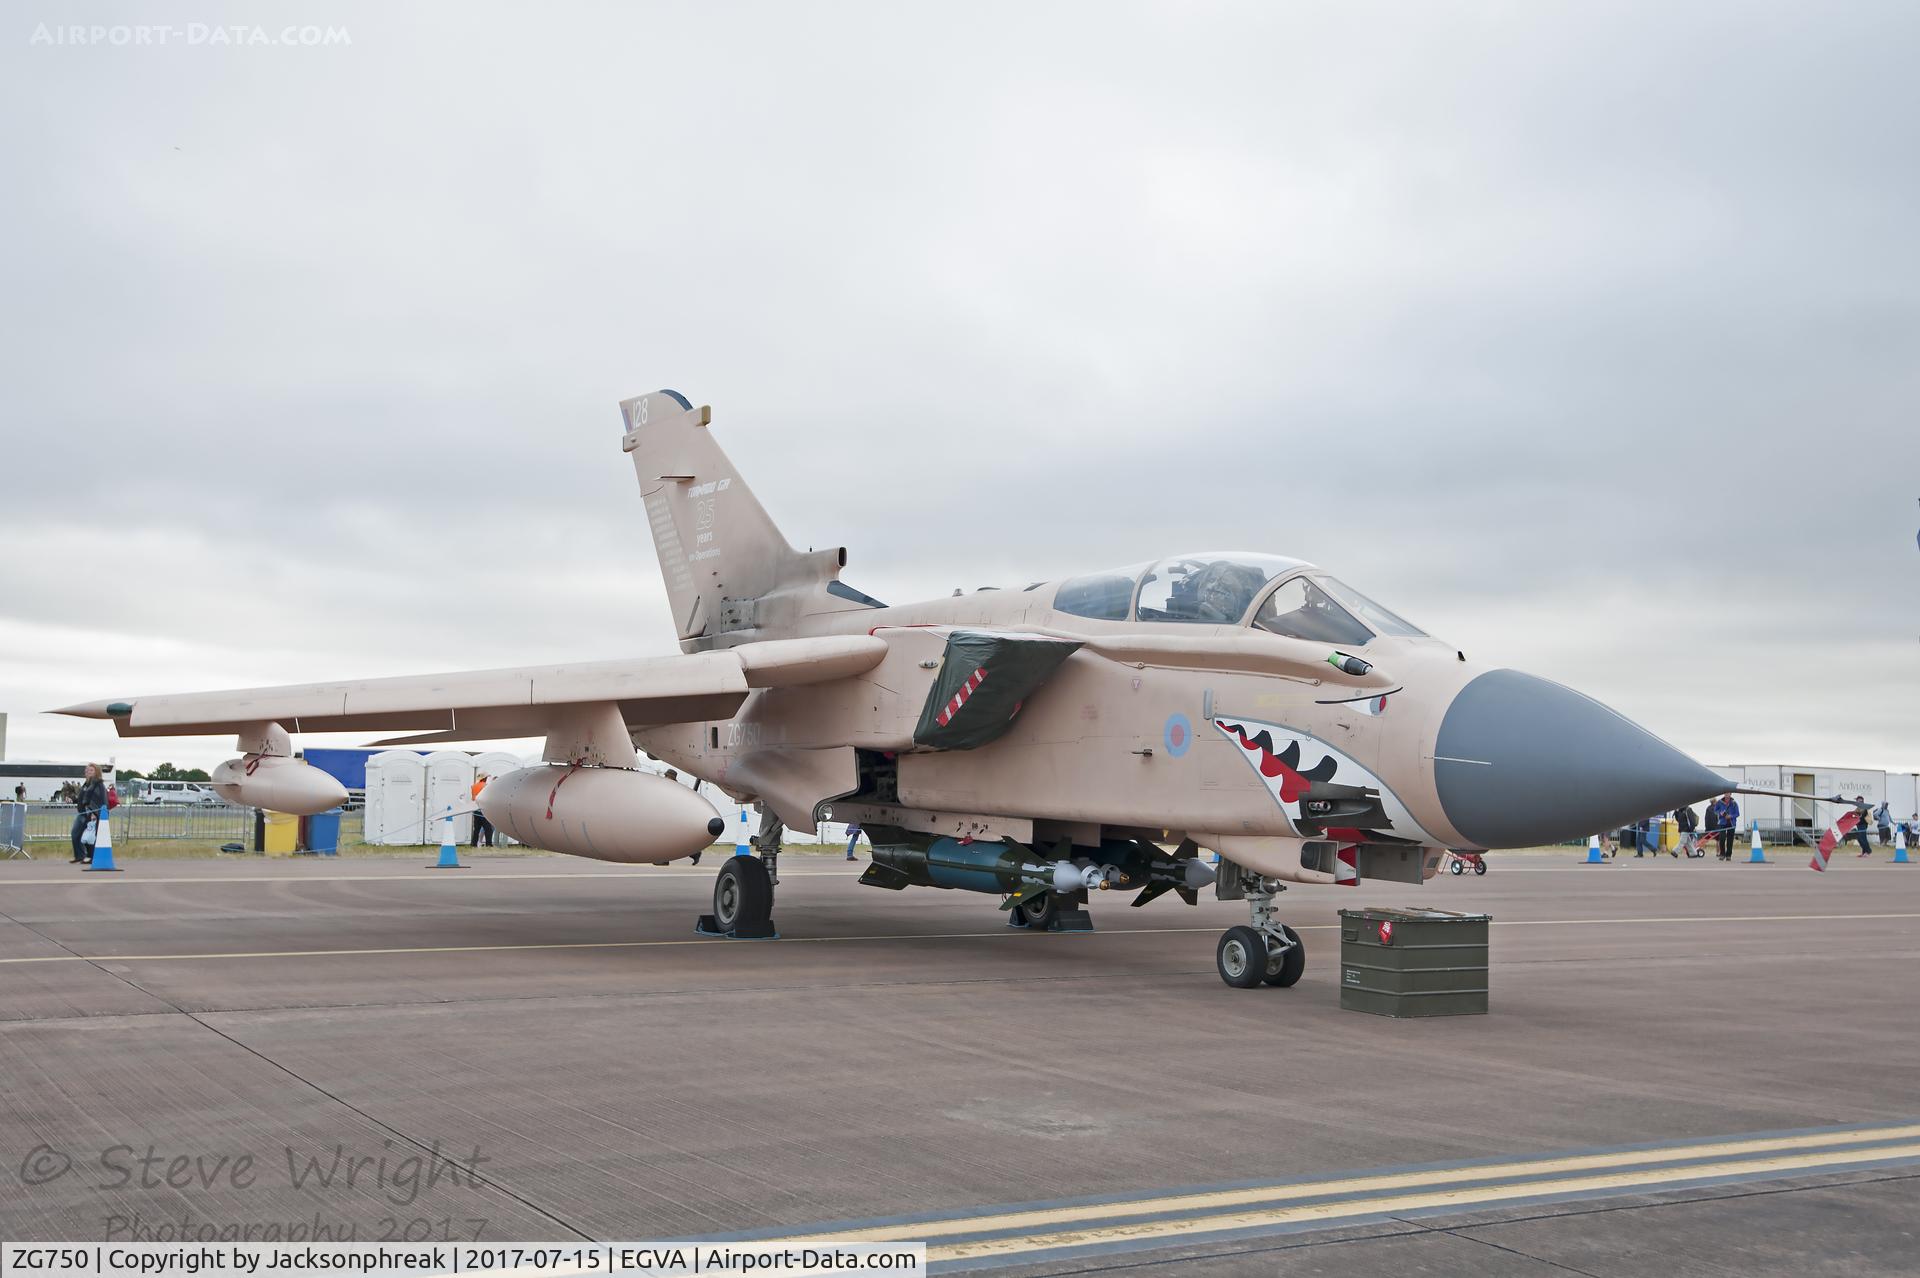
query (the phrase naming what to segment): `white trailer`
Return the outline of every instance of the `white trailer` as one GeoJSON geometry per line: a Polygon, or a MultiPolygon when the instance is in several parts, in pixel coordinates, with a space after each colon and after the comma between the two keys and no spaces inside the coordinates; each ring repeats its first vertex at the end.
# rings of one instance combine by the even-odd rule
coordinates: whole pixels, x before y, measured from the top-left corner
{"type": "Polygon", "coordinates": [[[1758,795],[1736,795],[1741,807],[1741,825],[1746,826],[1757,820],[1763,829],[1792,828],[1812,830],[1827,828],[1839,814],[1833,805],[1812,801],[1837,796],[1850,801],[1859,795],[1872,808],[1884,798],[1891,798],[1897,811],[1901,795],[1912,793],[1912,774],[1889,774],[1883,771],[1815,765],[1764,765],[1716,765],[1712,770],[1743,786],[1808,795],[1807,799],[1789,799],[1758,795]]]}

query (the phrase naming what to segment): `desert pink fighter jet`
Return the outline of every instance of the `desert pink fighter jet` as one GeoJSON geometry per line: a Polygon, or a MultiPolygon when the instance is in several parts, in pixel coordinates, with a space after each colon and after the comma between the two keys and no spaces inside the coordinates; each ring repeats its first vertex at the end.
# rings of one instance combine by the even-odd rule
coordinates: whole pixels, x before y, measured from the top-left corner
{"type": "Polygon", "coordinates": [[[1229,928],[1216,946],[1220,974],[1231,986],[1293,985],[1305,966],[1301,938],[1275,916],[1274,897],[1288,885],[1424,881],[1449,849],[1469,851],[1570,839],[1724,791],[1727,782],[1619,714],[1559,684],[1476,662],[1311,564],[1271,554],[1205,551],[1053,582],[889,607],[840,581],[845,549],[797,552],[784,539],[713,438],[710,409],[665,390],[623,402],[622,448],[633,458],[683,655],[426,676],[120,699],[70,707],[64,713],[113,720],[122,737],[236,732],[242,757],[222,765],[212,780],[227,799],[300,814],[327,809],[346,797],[333,779],[291,756],[289,731],[403,731],[395,746],[544,735],[546,763],[494,779],[479,804],[497,827],[530,846],[617,862],[662,862],[693,855],[723,833],[725,823],[695,791],[640,769],[636,747],[767,812],[756,855],[725,859],[704,929],[733,937],[770,937],[780,825],[810,833],[821,819],[859,822],[874,848],[861,882],[886,889],[926,886],[997,894],[1015,927],[1086,929],[1089,897],[1123,891],[1136,907],[1168,893],[1194,904],[1201,888],[1250,904],[1252,925],[1229,928]]]}

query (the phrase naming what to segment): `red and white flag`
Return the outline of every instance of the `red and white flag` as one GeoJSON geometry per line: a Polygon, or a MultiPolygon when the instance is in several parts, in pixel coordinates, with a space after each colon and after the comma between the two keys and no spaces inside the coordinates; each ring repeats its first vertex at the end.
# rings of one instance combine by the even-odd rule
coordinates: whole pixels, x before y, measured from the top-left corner
{"type": "Polygon", "coordinates": [[[1840,817],[1836,823],[1821,835],[1809,867],[1820,872],[1825,872],[1830,854],[1834,849],[1860,822],[1860,813],[1858,809],[1851,809],[1840,817]]]}

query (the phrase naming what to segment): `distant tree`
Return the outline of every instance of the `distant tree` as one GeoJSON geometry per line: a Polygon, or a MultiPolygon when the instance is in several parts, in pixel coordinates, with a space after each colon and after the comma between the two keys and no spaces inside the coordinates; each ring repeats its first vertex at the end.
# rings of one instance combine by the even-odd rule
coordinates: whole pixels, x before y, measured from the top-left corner
{"type": "Polygon", "coordinates": [[[170,762],[162,762],[156,766],[148,779],[164,781],[171,781],[184,779],[179,770],[170,762]]]}
{"type": "Polygon", "coordinates": [[[143,775],[139,770],[122,768],[116,770],[116,775],[119,780],[126,781],[135,781],[144,779],[143,775]]]}
{"type": "Polygon", "coordinates": [[[178,780],[193,782],[207,782],[211,779],[209,775],[204,769],[195,768],[182,771],[178,774],[178,780]]]}

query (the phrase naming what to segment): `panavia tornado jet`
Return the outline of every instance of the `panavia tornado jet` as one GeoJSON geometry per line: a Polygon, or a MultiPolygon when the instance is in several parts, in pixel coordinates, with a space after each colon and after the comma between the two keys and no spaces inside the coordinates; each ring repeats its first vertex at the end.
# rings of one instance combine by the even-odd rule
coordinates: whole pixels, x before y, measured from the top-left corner
{"type": "Polygon", "coordinates": [[[1276,917],[1274,898],[1290,884],[1418,883],[1438,871],[1445,853],[1568,840],[1727,790],[1724,780],[1609,708],[1552,681],[1477,663],[1315,565],[1267,553],[1197,552],[1061,580],[890,607],[841,581],[845,549],[798,552],[787,543],[714,439],[710,411],[666,390],[622,402],[622,447],[634,464],[682,651],[676,656],[100,701],[62,712],[113,721],[122,737],[236,732],[240,753],[212,778],[228,800],[302,814],[326,809],[346,797],[335,781],[292,756],[292,732],[402,732],[380,744],[419,745],[544,735],[544,763],[493,779],[478,804],[497,827],[527,845],[614,862],[664,862],[697,854],[725,825],[697,790],[640,768],[639,750],[764,812],[756,854],[726,858],[703,929],[731,937],[770,936],[780,826],[812,833],[823,819],[860,823],[874,849],[861,883],[888,890],[928,887],[994,894],[1016,927],[1087,929],[1089,900],[1111,893],[1140,906],[1167,895],[1194,904],[1201,889],[1249,903],[1251,924],[1227,930],[1216,950],[1222,976],[1232,986],[1293,985],[1305,966],[1301,938],[1276,917]]]}

